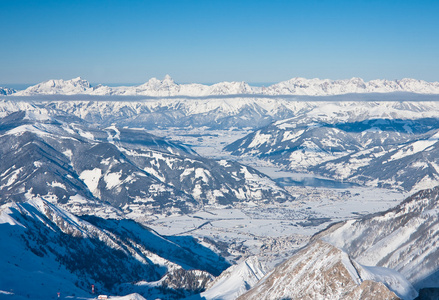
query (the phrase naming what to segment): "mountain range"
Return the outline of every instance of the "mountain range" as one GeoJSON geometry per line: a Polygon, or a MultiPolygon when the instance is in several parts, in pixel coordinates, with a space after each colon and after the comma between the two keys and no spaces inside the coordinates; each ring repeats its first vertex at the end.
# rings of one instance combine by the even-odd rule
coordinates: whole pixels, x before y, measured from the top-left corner
{"type": "Polygon", "coordinates": [[[294,78],[265,87],[251,86],[244,82],[222,82],[211,85],[206,85],[193,83],[189,84],[178,84],[167,74],[163,80],[153,78],[143,84],[136,86],[126,86],[112,87],[101,85],[92,87],[89,82],[79,77],[69,80],[49,80],[16,92],[12,90],[3,89],[3,94],[10,94],[19,96],[40,95],[49,95],[53,94],[64,95],[84,94],[89,95],[114,95],[164,97],[177,96],[188,96],[197,97],[231,95],[301,95],[316,96],[335,95],[355,93],[380,93],[403,92],[426,94],[439,94],[439,82],[430,82],[407,78],[399,80],[383,80],[379,79],[366,82],[360,78],[354,78],[341,80],[294,78]]]}
{"type": "Polygon", "coordinates": [[[110,215],[131,215],[132,218],[186,213],[210,205],[225,206],[238,202],[263,201],[286,201],[292,198],[289,194],[266,176],[254,169],[236,162],[223,160],[217,161],[201,157],[187,146],[173,142],[138,129],[118,128],[114,126],[101,128],[74,117],[63,115],[56,116],[38,115],[31,112],[18,111],[8,115],[0,120],[0,151],[3,161],[0,167],[0,184],[1,204],[13,201],[23,202],[33,197],[42,197],[80,214],[93,210],[109,211],[110,215]]]}
{"type": "MultiPolygon", "coordinates": [[[[0,104],[0,229],[2,239],[0,269],[5,271],[1,278],[0,293],[14,295],[18,299],[53,299],[58,290],[68,291],[70,297],[90,297],[91,283],[101,292],[123,295],[130,293],[165,299],[191,297],[195,299],[252,299],[256,297],[266,299],[411,299],[436,295],[439,284],[437,257],[437,212],[439,177],[439,123],[438,84],[409,79],[394,81],[377,80],[366,82],[357,78],[338,81],[297,78],[267,87],[252,87],[245,83],[221,83],[209,86],[197,84],[178,85],[168,76],[163,80],[154,79],[135,87],[92,86],[84,79],[48,81],[16,93],[4,92],[0,104]],[[281,169],[366,186],[387,188],[415,194],[388,211],[334,224],[314,236],[309,244],[271,271],[255,257],[226,260],[223,244],[186,235],[163,236],[141,223],[158,218],[166,219],[212,209],[264,207],[275,210],[289,209],[297,203],[290,192],[256,169],[239,162],[243,160],[255,165],[261,163],[281,169]],[[227,159],[206,158],[198,154],[191,145],[175,141],[175,134],[188,135],[197,143],[226,134],[234,138],[237,131],[240,138],[216,143],[227,159]],[[290,95],[335,96],[331,98],[295,98],[290,95]],[[360,99],[362,93],[370,93],[374,101],[360,99]],[[414,95],[400,92],[419,93],[414,101],[406,98],[414,95]]],[[[208,222],[201,221],[199,227],[209,226],[208,222]]]]}
{"type": "MultiPolygon", "coordinates": [[[[210,282],[231,264],[218,254],[222,252],[214,244],[187,236],[163,237],[131,219],[144,220],[150,218],[180,215],[207,207],[224,207],[249,204],[290,201],[293,197],[268,177],[252,168],[233,161],[207,159],[197,154],[189,146],[150,134],[144,129],[132,129],[111,125],[107,127],[88,122],[49,103],[45,108],[29,102],[3,102],[2,108],[4,115],[0,120],[0,151],[2,159],[0,181],[0,229],[3,242],[0,252],[3,258],[1,269],[12,276],[7,279],[2,275],[1,293],[9,293],[17,299],[51,299],[58,291],[88,298],[91,284],[100,292],[115,294],[139,293],[169,299],[184,297],[204,291],[210,282]]],[[[263,276],[262,270],[256,279],[250,270],[246,278],[236,289],[240,294],[249,288],[247,281],[253,283],[263,276]]]]}
{"type": "MultiPolygon", "coordinates": [[[[160,131],[167,128],[177,128],[183,132],[188,128],[206,128],[198,134],[200,141],[213,130],[251,130],[248,135],[225,146],[224,150],[239,158],[262,159],[281,168],[299,172],[305,172],[365,185],[412,191],[433,187],[439,182],[436,137],[439,124],[437,117],[439,106],[437,101],[299,101],[291,99],[244,98],[210,99],[154,99],[142,101],[103,100],[95,101],[45,101],[41,100],[15,101],[9,98],[0,102],[0,115],[5,117],[4,124],[12,112],[26,112],[28,116],[42,121],[49,116],[80,124],[99,124],[104,130],[96,135],[107,142],[120,131],[126,137],[138,134],[138,130],[124,128],[141,128],[160,131]]],[[[164,175],[159,175],[177,186],[182,184],[164,175]]],[[[159,142],[166,148],[169,141],[166,137],[159,142]]],[[[155,174],[157,167],[143,166],[155,174]]],[[[74,129],[79,133],[86,135],[87,129],[74,129]]],[[[152,137],[144,132],[142,139],[152,137]]],[[[170,148],[179,148],[173,143],[170,148]]],[[[138,154],[134,160],[140,161],[138,154]]],[[[179,146],[182,154],[184,149],[179,146]]]]}
{"type": "Polygon", "coordinates": [[[417,103],[397,102],[337,102],[320,102],[319,106],[309,107],[306,111],[297,113],[295,117],[271,123],[226,146],[225,150],[238,157],[253,157],[271,162],[282,168],[297,172],[304,172],[365,185],[399,189],[412,192],[426,188],[431,188],[439,184],[439,170],[436,152],[439,146],[437,139],[439,128],[437,102],[421,102],[417,103]]]}

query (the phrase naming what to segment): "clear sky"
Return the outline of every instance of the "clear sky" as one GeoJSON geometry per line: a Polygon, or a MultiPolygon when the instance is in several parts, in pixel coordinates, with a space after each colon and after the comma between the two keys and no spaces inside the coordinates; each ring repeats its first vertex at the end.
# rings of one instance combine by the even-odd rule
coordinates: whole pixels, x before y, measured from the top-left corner
{"type": "Polygon", "coordinates": [[[346,0],[258,1],[160,0],[154,1],[68,0],[44,1],[0,0],[0,83],[36,83],[50,79],[69,79],[80,76],[94,83],[142,83],[153,77],[161,78],[168,73],[179,83],[197,82],[208,83],[223,81],[239,81],[272,83],[296,77],[342,79],[361,76],[365,80],[380,78],[397,79],[407,77],[439,82],[439,0],[413,0],[346,0]]]}

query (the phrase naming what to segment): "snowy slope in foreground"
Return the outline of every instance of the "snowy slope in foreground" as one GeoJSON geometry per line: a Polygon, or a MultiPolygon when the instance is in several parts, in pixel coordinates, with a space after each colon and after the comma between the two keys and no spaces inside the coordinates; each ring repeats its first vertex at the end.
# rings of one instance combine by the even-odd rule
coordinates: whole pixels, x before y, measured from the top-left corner
{"type": "Polygon", "coordinates": [[[90,285],[94,284],[97,293],[121,293],[136,292],[135,282],[144,281],[152,283],[161,281],[160,289],[155,289],[155,293],[166,290],[170,293],[177,291],[186,296],[203,289],[212,278],[211,274],[218,275],[230,265],[225,260],[209,249],[202,246],[190,237],[166,238],[131,220],[107,220],[91,216],[77,217],[44,200],[36,198],[24,203],[9,203],[0,207],[0,235],[2,242],[0,246],[0,290],[11,292],[20,298],[28,295],[32,299],[54,299],[58,291],[64,295],[90,296],[90,285]]]}
{"type": "Polygon", "coordinates": [[[404,299],[412,299],[418,295],[411,285],[399,274],[391,270],[382,268],[378,270],[369,268],[366,269],[351,259],[347,254],[331,245],[322,241],[316,241],[297,253],[291,258],[276,268],[247,293],[238,298],[242,300],[249,299],[396,299],[400,297],[404,299]]]}
{"type": "Polygon", "coordinates": [[[129,86],[111,87],[100,85],[93,87],[85,80],[80,77],[69,80],[49,80],[30,87],[14,94],[19,96],[61,94],[66,95],[80,94],[97,95],[136,95],[165,97],[172,96],[200,96],[250,94],[267,95],[304,95],[313,96],[336,95],[354,93],[376,93],[407,92],[425,94],[439,94],[439,82],[427,82],[422,80],[410,79],[406,78],[401,80],[374,80],[367,82],[360,78],[356,78],[341,80],[293,78],[267,87],[260,87],[250,86],[244,82],[222,82],[211,85],[195,84],[176,84],[168,74],[162,81],[154,78],[143,84],[138,86],[129,86]]]}
{"type": "Polygon", "coordinates": [[[213,281],[205,292],[201,293],[201,296],[208,300],[233,300],[247,291],[257,283],[267,273],[264,266],[259,261],[256,256],[248,258],[244,261],[237,265],[235,265],[226,270],[218,277],[213,281]]]}
{"type": "Polygon", "coordinates": [[[439,254],[439,250],[437,246],[439,242],[439,188],[421,191],[410,197],[396,207],[384,213],[370,216],[357,220],[335,225],[320,234],[321,238],[335,246],[344,250],[352,257],[360,263],[366,265],[390,268],[399,272],[413,284],[417,289],[434,287],[439,289],[439,262],[437,258],[439,254]]]}

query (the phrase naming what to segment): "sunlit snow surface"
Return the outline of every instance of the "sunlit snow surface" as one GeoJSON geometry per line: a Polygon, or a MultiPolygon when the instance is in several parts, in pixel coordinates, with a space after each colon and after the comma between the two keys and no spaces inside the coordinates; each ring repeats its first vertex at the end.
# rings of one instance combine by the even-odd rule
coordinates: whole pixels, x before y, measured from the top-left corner
{"type": "Polygon", "coordinates": [[[100,85],[92,87],[89,82],[79,77],[69,80],[56,79],[49,80],[30,87],[25,90],[14,93],[15,90],[1,88],[1,94],[11,94],[20,96],[29,95],[55,95],[59,94],[66,95],[134,95],[157,96],[175,96],[179,95],[192,96],[226,95],[243,94],[249,95],[253,94],[276,95],[336,95],[352,93],[378,93],[401,92],[412,92],[430,94],[439,93],[439,83],[407,78],[393,81],[376,79],[366,82],[360,78],[355,78],[340,80],[318,79],[319,78],[309,79],[297,77],[265,87],[251,86],[244,82],[221,82],[211,85],[206,85],[194,83],[188,84],[176,84],[170,76],[166,75],[163,80],[152,78],[145,83],[137,86],[126,86],[112,87],[100,85]]]}

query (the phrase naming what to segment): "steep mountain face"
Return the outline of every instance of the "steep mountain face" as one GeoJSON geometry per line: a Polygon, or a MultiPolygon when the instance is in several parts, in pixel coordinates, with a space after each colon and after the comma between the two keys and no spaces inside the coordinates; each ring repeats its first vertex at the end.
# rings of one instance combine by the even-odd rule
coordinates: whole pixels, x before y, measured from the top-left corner
{"type": "Polygon", "coordinates": [[[316,79],[295,78],[272,85],[266,88],[250,86],[244,82],[223,82],[211,85],[193,84],[176,84],[168,74],[164,79],[160,80],[153,78],[141,85],[129,87],[111,87],[100,85],[92,88],[89,83],[79,77],[71,80],[50,80],[28,88],[26,90],[17,92],[16,95],[56,94],[70,95],[75,94],[104,95],[139,95],[159,97],[178,96],[201,96],[224,95],[254,94],[267,95],[306,95],[313,96],[336,95],[352,93],[378,93],[401,92],[408,92],[428,94],[439,94],[439,83],[405,78],[405,79],[392,81],[386,80],[373,80],[365,83],[361,78],[355,78],[343,80],[316,79]]]}
{"type": "MultiPolygon", "coordinates": [[[[96,217],[79,218],[42,199],[35,199],[20,203],[13,202],[1,206],[0,215],[0,227],[2,242],[0,247],[2,276],[0,290],[13,292],[17,296],[27,296],[33,299],[51,299],[60,291],[64,295],[87,295],[93,283],[97,292],[123,292],[125,283],[144,281],[155,282],[165,277],[170,280],[177,274],[183,275],[188,272],[193,275],[192,289],[178,286],[189,294],[203,289],[212,277],[209,272],[217,275],[230,265],[209,249],[203,247],[192,240],[192,247],[187,247],[188,240],[184,243],[168,240],[136,222],[128,220],[107,220],[96,217]],[[194,268],[199,270],[194,274],[194,268]]],[[[162,284],[163,289],[174,289],[175,287],[162,284]]]]}
{"type": "Polygon", "coordinates": [[[437,158],[439,121],[437,118],[431,118],[422,105],[404,107],[397,103],[378,104],[368,103],[355,108],[348,104],[333,104],[331,110],[320,114],[323,109],[308,112],[301,116],[275,123],[260,129],[225,147],[232,155],[241,156],[257,157],[294,171],[312,173],[367,185],[394,188],[410,191],[433,187],[439,184],[439,171],[437,158]],[[362,110],[369,106],[374,109],[363,115],[362,110]],[[335,109],[344,106],[349,108],[335,113],[335,109]],[[383,109],[380,113],[377,108],[383,109]]]}
{"type": "Polygon", "coordinates": [[[32,197],[40,196],[60,204],[76,213],[90,212],[98,205],[101,210],[109,205],[114,208],[112,213],[122,212],[134,218],[156,214],[178,214],[201,208],[205,205],[229,205],[236,202],[257,201],[285,201],[292,198],[285,191],[264,175],[253,169],[234,162],[209,160],[199,156],[186,146],[174,143],[149,134],[142,130],[130,129],[119,129],[113,126],[102,129],[68,117],[69,123],[62,117],[37,120],[26,112],[16,112],[0,120],[0,152],[5,161],[0,167],[0,191],[3,201],[24,201],[32,197]]]}
{"type": "Polygon", "coordinates": [[[345,251],[362,265],[379,266],[394,269],[403,275],[417,288],[439,287],[439,263],[437,258],[439,254],[437,246],[439,235],[439,222],[437,217],[439,194],[439,188],[435,188],[418,192],[393,209],[383,213],[336,225],[318,235],[324,240],[345,251]]]}
{"type": "Polygon", "coordinates": [[[385,299],[414,298],[418,293],[397,273],[383,268],[378,270],[366,269],[351,259],[346,253],[327,243],[320,241],[316,241],[297,253],[292,257],[277,267],[248,292],[237,299],[319,299],[385,299]]]}

